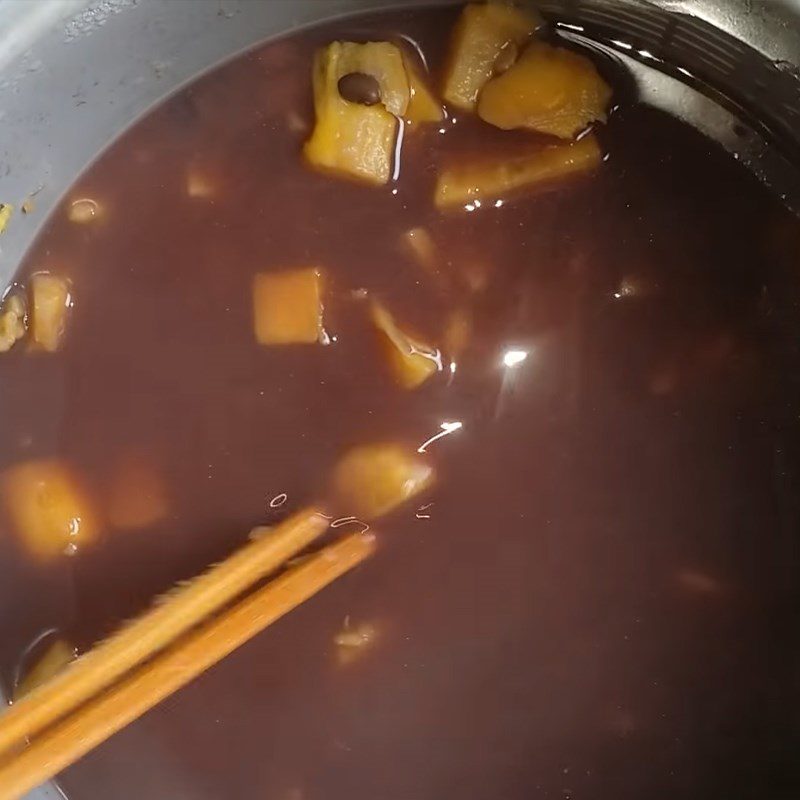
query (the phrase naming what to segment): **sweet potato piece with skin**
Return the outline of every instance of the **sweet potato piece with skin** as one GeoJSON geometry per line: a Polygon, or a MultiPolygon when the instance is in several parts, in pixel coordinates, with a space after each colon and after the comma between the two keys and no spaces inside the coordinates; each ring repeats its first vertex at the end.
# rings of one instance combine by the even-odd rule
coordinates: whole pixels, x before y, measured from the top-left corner
{"type": "Polygon", "coordinates": [[[397,47],[388,43],[371,43],[360,45],[350,43],[335,42],[318,51],[314,59],[313,76],[314,103],[316,119],[314,130],[304,146],[304,154],[309,163],[323,170],[340,174],[375,185],[386,184],[391,178],[398,119],[383,103],[387,103],[399,113],[404,113],[408,104],[409,90],[401,53],[397,47]],[[359,71],[371,74],[382,83],[382,92],[388,92],[382,103],[369,106],[350,102],[341,97],[338,84],[341,77],[354,71],[354,66],[360,66],[359,71]],[[370,61],[360,55],[366,51],[358,49],[380,44],[393,49],[369,52],[396,53],[389,61],[399,63],[406,91],[395,86],[396,79],[392,77],[392,90],[386,89],[387,75],[396,76],[396,66],[380,70],[370,61]]]}
{"type": "Polygon", "coordinates": [[[307,268],[274,273],[258,273],[254,279],[253,292],[255,336],[259,343],[265,345],[320,342],[324,333],[322,325],[322,275],[320,269],[307,268]]]}
{"type": "Polygon", "coordinates": [[[335,468],[333,479],[334,492],[344,511],[364,520],[372,520],[384,515],[432,485],[434,478],[434,471],[423,458],[394,443],[381,443],[355,447],[345,454],[335,468]]]}
{"type": "Polygon", "coordinates": [[[372,319],[386,345],[385,350],[394,377],[403,388],[410,389],[416,388],[442,368],[440,352],[410,337],[399,328],[390,313],[381,305],[373,302],[371,310],[372,319]]]}
{"type": "Polygon", "coordinates": [[[49,353],[59,350],[65,330],[67,314],[72,305],[72,299],[69,282],[63,278],[47,273],[38,273],[32,276],[30,284],[31,298],[31,330],[33,343],[49,353]]]}
{"type": "Polygon", "coordinates": [[[98,523],[94,508],[78,478],[66,464],[53,458],[24,462],[8,469],[0,477],[0,491],[12,525],[25,548],[38,560],[47,561],[64,554],[72,554],[94,538],[98,532],[98,523]]]}
{"type": "Polygon", "coordinates": [[[537,148],[529,154],[506,156],[497,156],[493,159],[445,169],[438,177],[434,197],[436,206],[442,209],[461,207],[470,210],[495,201],[504,199],[513,192],[552,182],[570,175],[589,171],[601,164],[602,154],[595,136],[588,135],[575,142],[537,148]]]}
{"type": "Polygon", "coordinates": [[[481,93],[478,104],[478,114],[487,122],[501,129],[524,128],[564,138],[572,138],[594,121],[605,121],[611,90],[588,58],[565,49],[542,42],[532,43],[506,72],[487,82],[481,93]]]}
{"type": "Polygon", "coordinates": [[[517,48],[521,47],[542,23],[541,19],[533,10],[517,8],[510,3],[495,0],[484,4],[470,4],[464,8],[453,32],[450,54],[443,89],[444,100],[455,107],[465,110],[474,110],[478,96],[485,83],[492,77],[496,59],[507,46],[512,44],[517,48]]]}

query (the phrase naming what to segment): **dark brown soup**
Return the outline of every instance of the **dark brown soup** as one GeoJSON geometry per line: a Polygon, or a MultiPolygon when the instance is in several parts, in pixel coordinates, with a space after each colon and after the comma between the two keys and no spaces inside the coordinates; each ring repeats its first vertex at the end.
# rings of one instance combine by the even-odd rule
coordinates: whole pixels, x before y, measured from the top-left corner
{"type": "Polygon", "coordinates": [[[55,458],[81,480],[100,532],[70,557],[34,558],[4,510],[0,554],[0,663],[10,691],[25,650],[46,630],[85,650],[164,591],[235,550],[255,525],[271,524],[320,497],[341,454],[356,444],[391,440],[415,450],[440,432],[423,456],[436,473],[436,485],[371,525],[379,540],[377,555],[105,744],[62,776],[72,798],[203,800],[483,800],[669,798],[778,800],[798,796],[798,582],[800,377],[800,224],[737,160],[688,125],[637,101],[621,66],[590,55],[615,92],[608,122],[594,126],[604,159],[595,171],[473,209],[439,210],[431,200],[441,165],[546,140],[524,131],[500,131],[457,109],[442,122],[405,131],[395,174],[384,186],[364,185],[312,170],[301,155],[314,121],[310,75],[314,50],[335,39],[414,41],[427,58],[433,87],[439,82],[457,9],[358,17],[262,46],[204,76],[158,107],[105,152],[72,189],[24,262],[17,281],[46,270],[69,278],[74,303],[57,353],[34,352],[23,341],[0,358],[0,468],[55,458]],[[302,266],[323,269],[326,345],[263,346],[253,335],[253,276],[302,266]],[[385,305],[402,328],[439,347],[448,321],[463,320],[458,358],[411,391],[393,381],[368,310],[371,298],[385,305]],[[140,487],[127,521],[113,523],[112,498],[120,472],[140,487]],[[427,265],[403,235],[422,228],[435,246],[427,265]],[[366,646],[347,659],[338,636],[344,628],[365,633],[366,646]]]}

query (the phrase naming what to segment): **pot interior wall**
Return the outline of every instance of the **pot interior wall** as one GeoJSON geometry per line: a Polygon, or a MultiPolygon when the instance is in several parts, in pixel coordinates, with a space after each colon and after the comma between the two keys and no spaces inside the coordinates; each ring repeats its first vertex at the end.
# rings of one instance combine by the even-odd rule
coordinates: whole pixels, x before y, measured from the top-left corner
{"type": "MultiPolygon", "coordinates": [[[[0,155],[0,201],[19,207],[24,199],[35,195],[36,213],[15,216],[0,244],[0,275],[4,285],[12,280],[18,263],[63,193],[105,146],[157,102],[201,72],[262,40],[320,19],[396,3],[373,0],[278,0],[268,3],[234,0],[199,2],[113,0],[101,4],[44,0],[33,13],[27,1],[0,0],[0,17],[11,21],[0,41],[0,115],[4,142],[0,155]]],[[[541,6],[566,36],[588,40],[629,63],[640,92],[652,102],[674,112],[718,140],[797,210],[800,206],[800,78],[793,64],[800,62],[796,41],[791,38],[767,56],[704,19],[635,0],[546,0],[541,6]]],[[[742,19],[755,38],[762,38],[767,21],[751,8],[742,19]]],[[[6,620],[16,604],[36,598],[2,598],[6,620]]],[[[30,796],[39,800],[60,796],[52,786],[30,796]]],[[[425,1],[413,0],[405,5],[426,5],[425,1]]]]}

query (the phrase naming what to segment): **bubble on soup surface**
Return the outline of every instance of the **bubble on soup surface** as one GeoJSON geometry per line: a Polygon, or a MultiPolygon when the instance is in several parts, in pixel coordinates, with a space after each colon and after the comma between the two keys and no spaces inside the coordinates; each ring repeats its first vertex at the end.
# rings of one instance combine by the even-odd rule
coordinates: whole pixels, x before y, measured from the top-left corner
{"type": "Polygon", "coordinates": [[[78,224],[87,224],[97,219],[101,213],[101,208],[97,201],[90,198],[79,198],[71,202],[68,208],[67,213],[68,219],[72,222],[78,224]]]}

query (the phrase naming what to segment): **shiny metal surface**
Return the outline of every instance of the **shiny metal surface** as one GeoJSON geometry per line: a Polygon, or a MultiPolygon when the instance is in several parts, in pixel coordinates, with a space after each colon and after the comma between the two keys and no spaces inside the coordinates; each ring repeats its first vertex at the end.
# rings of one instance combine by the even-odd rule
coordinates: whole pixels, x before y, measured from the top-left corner
{"type": "MultiPolygon", "coordinates": [[[[0,0],[0,200],[18,207],[26,197],[36,194],[36,213],[15,215],[0,242],[0,277],[4,285],[12,278],[18,263],[63,192],[105,145],[151,106],[205,69],[264,39],[324,18],[381,6],[428,5],[429,0],[179,0],[0,0]]],[[[800,158],[800,0],[544,0],[539,5],[561,23],[565,34],[601,41],[630,62],[641,90],[650,102],[666,106],[747,159],[768,183],[783,180],[800,158]]],[[[31,796],[31,800],[61,797],[56,787],[46,787],[31,796]]]]}

